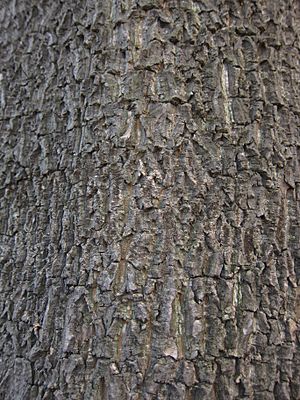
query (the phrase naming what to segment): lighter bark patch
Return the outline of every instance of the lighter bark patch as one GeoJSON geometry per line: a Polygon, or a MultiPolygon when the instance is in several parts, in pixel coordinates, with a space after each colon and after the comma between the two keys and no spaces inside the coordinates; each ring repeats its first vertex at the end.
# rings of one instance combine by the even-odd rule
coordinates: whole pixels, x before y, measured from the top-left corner
{"type": "Polygon", "coordinates": [[[232,123],[234,123],[234,119],[232,109],[231,101],[229,97],[229,82],[228,69],[227,67],[224,63],[222,66],[221,78],[221,82],[222,92],[224,100],[224,105],[225,117],[227,125],[231,126],[232,123]]]}

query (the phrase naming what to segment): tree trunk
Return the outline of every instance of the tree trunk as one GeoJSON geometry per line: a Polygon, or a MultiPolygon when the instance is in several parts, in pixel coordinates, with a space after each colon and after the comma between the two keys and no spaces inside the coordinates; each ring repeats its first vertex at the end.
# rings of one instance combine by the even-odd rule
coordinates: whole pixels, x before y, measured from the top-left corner
{"type": "Polygon", "coordinates": [[[1,45],[1,161],[0,398],[12,400],[58,400],[241,399],[272,400],[299,399],[299,301],[299,221],[300,171],[299,167],[300,87],[299,37],[300,9],[298,0],[103,0],[71,1],[3,0],[0,7],[1,45]]]}

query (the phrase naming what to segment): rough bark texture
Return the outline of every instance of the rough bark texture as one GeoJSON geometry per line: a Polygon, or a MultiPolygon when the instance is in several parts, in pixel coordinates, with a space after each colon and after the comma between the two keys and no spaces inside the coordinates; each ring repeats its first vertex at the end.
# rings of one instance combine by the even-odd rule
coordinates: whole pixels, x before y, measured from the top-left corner
{"type": "Polygon", "coordinates": [[[299,164],[300,90],[299,35],[300,13],[298,0],[104,0],[74,1],[2,0],[0,10],[1,39],[1,165],[0,398],[12,400],[51,399],[117,400],[128,399],[241,399],[272,400],[299,399],[299,335],[297,321],[299,317],[299,218],[300,176],[299,164]]]}

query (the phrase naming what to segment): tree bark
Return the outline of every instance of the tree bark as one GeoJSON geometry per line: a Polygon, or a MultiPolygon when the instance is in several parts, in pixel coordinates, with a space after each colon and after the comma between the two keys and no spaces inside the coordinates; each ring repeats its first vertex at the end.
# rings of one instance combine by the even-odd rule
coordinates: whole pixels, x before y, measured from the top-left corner
{"type": "Polygon", "coordinates": [[[167,0],[103,0],[71,1],[3,0],[0,7],[1,41],[1,149],[0,398],[12,400],[65,400],[234,399],[277,400],[300,399],[299,376],[299,223],[300,173],[299,164],[300,72],[299,49],[300,6],[298,0],[167,0]]]}

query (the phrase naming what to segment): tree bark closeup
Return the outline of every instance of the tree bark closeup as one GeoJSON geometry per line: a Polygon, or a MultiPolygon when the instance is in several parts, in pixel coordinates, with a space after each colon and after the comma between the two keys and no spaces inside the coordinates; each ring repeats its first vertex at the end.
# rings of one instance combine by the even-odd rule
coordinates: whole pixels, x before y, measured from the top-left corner
{"type": "Polygon", "coordinates": [[[3,0],[0,6],[0,101],[1,105],[0,200],[0,399],[11,400],[228,400],[232,399],[285,400],[300,398],[299,302],[300,254],[299,226],[300,172],[300,2],[295,0],[3,0]]]}

